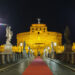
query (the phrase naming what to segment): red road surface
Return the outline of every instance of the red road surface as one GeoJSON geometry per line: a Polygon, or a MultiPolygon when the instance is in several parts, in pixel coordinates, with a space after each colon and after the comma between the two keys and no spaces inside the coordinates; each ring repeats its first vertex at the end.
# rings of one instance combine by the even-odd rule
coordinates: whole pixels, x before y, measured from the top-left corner
{"type": "Polygon", "coordinates": [[[22,75],[53,75],[51,71],[45,62],[39,57],[38,57],[35,59],[34,60],[27,68],[22,75]]]}

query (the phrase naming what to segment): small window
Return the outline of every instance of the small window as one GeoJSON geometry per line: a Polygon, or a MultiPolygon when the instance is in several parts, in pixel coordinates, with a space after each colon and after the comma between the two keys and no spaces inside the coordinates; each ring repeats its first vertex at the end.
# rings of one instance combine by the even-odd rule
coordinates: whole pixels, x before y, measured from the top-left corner
{"type": "Polygon", "coordinates": [[[34,30],[34,28],[31,29],[34,30]]]}
{"type": "Polygon", "coordinates": [[[32,28],[32,32],[34,32],[34,28],[32,28]]]}

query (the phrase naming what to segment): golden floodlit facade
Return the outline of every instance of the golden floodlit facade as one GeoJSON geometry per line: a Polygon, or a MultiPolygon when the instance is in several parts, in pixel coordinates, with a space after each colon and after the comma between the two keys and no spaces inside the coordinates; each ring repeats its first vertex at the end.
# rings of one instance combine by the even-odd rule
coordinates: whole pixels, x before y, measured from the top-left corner
{"type": "MultiPolygon", "coordinates": [[[[29,50],[31,54],[32,51],[36,57],[40,52],[40,55],[42,55],[46,52],[47,53],[51,53],[52,49],[53,46],[54,51],[57,53],[63,53],[64,51],[64,45],[62,45],[62,34],[58,32],[56,32],[48,31],[47,28],[46,24],[41,24],[39,20],[37,24],[33,24],[30,26],[30,30],[31,31],[27,32],[18,33],[16,37],[17,41],[17,46],[12,46],[12,52],[15,53],[22,53],[23,51],[24,41],[26,43],[25,48],[26,52],[28,53],[29,50]]],[[[1,45],[0,46],[0,52],[4,52],[5,50],[5,44],[1,45]]],[[[72,49],[73,52],[75,52],[75,42],[73,42],[72,49]]]]}
{"type": "Polygon", "coordinates": [[[49,52],[51,52],[51,45],[52,41],[54,45],[54,50],[58,53],[59,53],[63,52],[64,48],[63,50],[64,47],[62,45],[62,34],[57,32],[51,32],[47,30],[47,28],[46,24],[42,24],[38,23],[36,24],[32,24],[30,27],[30,31],[29,32],[25,32],[19,33],[17,35],[17,46],[21,46],[19,45],[25,42],[26,43],[26,47],[25,47],[27,54],[28,52],[28,48],[29,46],[31,50],[32,49],[34,53],[34,55],[36,55],[37,56],[39,52],[42,56],[44,52],[44,48],[45,49],[49,48],[49,52]],[[61,48],[61,50],[58,49],[61,48]]]}

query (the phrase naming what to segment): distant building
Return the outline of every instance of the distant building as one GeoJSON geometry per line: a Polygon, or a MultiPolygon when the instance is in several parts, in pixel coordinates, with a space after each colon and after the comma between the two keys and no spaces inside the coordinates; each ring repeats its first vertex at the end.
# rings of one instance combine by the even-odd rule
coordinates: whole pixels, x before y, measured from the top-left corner
{"type": "Polygon", "coordinates": [[[53,41],[54,45],[54,49],[57,53],[60,52],[60,53],[64,50],[60,49],[62,50],[57,50],[58,45],[59,46],[62,46],[62,34],[61,33],[48,31],[47,28],[46,24],[42,24],[39,22],[36,24],[32,24],[30,27],[30,31],[29,32],[25,32],[19,33],[17,35],[17,46],[21,45],[20,44],[20,43],[24,43],[25,40],[26,46],[26,52],[28,52],[28,47],[29,47],[33,50],[34,54],[34,55],[38,55],[39,52],[41,55],[42,55],[44,51],[44,49],[47,49],[45,48],[50,47],[50,52],[51,50],[51,44],[53,41]]]}

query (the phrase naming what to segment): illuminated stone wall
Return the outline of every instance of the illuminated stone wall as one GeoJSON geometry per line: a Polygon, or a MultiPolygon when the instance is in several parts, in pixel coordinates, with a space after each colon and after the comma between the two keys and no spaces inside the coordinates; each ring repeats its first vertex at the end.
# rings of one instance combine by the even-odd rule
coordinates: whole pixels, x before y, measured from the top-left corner
{"type": "MultiPolygon", "coordinates": [[[[26,48],[28,48],[29,45],[30,47],[30,48],[34,50],[35,54],[37,54],[37,50],[38,52],[39,50],[42,55],[44,48],[49,47],[47,46],[51,47],[51,42],[55,43],[57,46],[63,45],[62,44],[62,34],[57,32],[53,32],[47,31],[47,27],[46,24],[32,24],[30,28],[30,32],[25,32],[17,34],[17,46],[21,45],[20,44],[20,43],[24,43],[25,40],[26,44],[26,48]]],[[[27,50],[28,49],[26,49],[26,50],[27,50]]]]}

